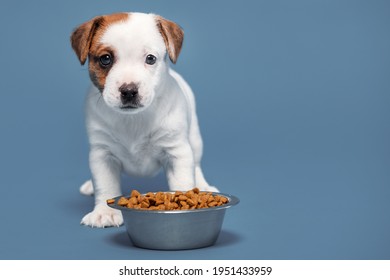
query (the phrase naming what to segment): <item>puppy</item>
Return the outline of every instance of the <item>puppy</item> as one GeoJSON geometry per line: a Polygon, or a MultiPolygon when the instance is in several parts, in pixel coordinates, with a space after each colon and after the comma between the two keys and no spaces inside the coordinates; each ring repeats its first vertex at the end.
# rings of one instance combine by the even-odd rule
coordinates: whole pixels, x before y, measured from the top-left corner
{"type": "Polygon", "coordinates": [[[81,223],[93,227],[119,226],[124,222],[120,211],[109,208],[106,204],[106,199],[121,195],[120,178],[121,172],[138,176],[153,176],[163,167],[171,190],[187,190],[195,187],[207,191],[219,191],[207,183],[203,175],[200,164],[202,153],[202,142],[195,110],[195,100],[190,87],[181,76],[170,68],[168,58],[175,64],[181,51],[184,33],[181,28],[173,22],[153,14],[131,13],[118,13],[110,15],[98,16],[76,28],[71,36],[71,45],[82,65],[88,60],[90,76],[92,83],[86,102],[86,124],[90,147],[89,162],[92,178],[80,187],[81,194],[95,194],[95,208],[82,219],[81,223]]]}

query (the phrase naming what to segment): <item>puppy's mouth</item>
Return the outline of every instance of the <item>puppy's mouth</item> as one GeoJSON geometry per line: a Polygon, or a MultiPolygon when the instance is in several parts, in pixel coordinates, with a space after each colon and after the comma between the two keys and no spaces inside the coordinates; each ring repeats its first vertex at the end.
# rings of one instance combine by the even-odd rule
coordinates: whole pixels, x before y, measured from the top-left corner
{"type": "Polygon", "coordinates": [[[140,108],[144,107],[143,106],[142,104],[126,104],[119,107],[122,110],[132,110],[140,108]]]}

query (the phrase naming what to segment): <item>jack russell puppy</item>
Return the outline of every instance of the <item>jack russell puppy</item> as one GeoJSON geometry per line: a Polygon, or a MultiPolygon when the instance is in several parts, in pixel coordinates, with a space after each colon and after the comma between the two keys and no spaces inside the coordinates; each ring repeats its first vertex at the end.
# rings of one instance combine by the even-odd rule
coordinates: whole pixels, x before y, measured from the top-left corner
{"type": "Polygon", "coordinates": [[[120,226],[123,222],[122,213],[107,206],[105,200],[121,195],[120,177],[122,172],[137,176],[154,176],[163,167],[171,190],[186,190],[197,187],[201,190],[214,192],[218,190],[207,183],[203,175],[200,164],[202,153],[202,141],[195,109],[195,100],[190,87],[181,76],[170,68],[168,58],[176,64],[183,42],[183,31],[177,24],[154,14],[130,13],[118,13],[109,15],[98,16],[76,28],[71,36],[71,45],[82,65],[88,60],[90,76],[92,83],[86,102],[86,124],[90,147],[89,162],[92,178],[83,184],[80,189],[81,193],[88,195],[95,194],[95,208],[85,216],[80,223],[93,227],[120,226]]]}

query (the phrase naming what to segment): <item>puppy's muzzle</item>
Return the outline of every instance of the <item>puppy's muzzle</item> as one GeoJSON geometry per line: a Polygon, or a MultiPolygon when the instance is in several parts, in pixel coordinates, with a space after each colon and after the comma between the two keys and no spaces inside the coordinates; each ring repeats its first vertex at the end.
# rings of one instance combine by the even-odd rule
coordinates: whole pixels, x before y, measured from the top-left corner
{"type": "Polygon", "coordinates": [[[121,108],[123,109],[136,108],[142,107],[141,101],[141,97],[139,94],[139,89],[137,84],[131,83],[130,84],[124,83],[120,88],[119,86],[120,97],[122,104],[121,108]]]}

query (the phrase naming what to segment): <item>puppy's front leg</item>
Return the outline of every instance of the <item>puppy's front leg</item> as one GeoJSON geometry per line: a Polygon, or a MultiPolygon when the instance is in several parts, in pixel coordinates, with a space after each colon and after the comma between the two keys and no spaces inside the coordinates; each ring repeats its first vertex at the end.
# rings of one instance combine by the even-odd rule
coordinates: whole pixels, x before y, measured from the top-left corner
{"type": "Polygon", "coordinates": [[[170,190],[188,190],[194,187],[195,183],[194,162],[193,153],[191,148],[189,144],[182,144],[182,145],[168,149],[167,151],[167,155],[164,166],[168,183],[170,190]]]}
{"type": "Polygon", "coordinates": [[[89,213],[82,219],[81,223],[93,227],[99,227],[120,226],[123,222],[122,214],[118,211],[107,206],[106,201],[108,199],[121,195],[120,182],[121,165],[119,160],[111,154],[107,148],[98,146],[96,147],[91,147],[89,158],[95,197],[95,206],[93,211],[89,213]]]}

